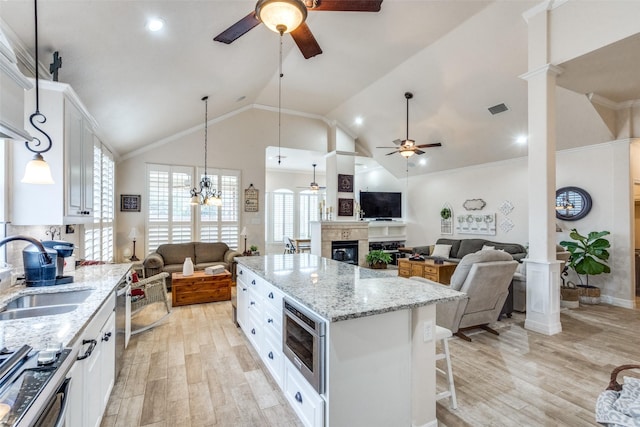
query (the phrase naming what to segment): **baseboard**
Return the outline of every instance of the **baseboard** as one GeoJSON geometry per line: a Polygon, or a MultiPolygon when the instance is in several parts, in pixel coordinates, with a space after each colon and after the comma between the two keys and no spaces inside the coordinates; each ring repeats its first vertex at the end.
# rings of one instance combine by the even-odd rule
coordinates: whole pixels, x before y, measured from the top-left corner
{"type": "Polygon", "coordinates": [[[438,422],[436,418],[435,420],[428,422],[424,424],[419,425],[412,423],[412,427],[438,427],[438,422]]]}
{"type": "Polygon", "coordinates": [[[609,304],[620,307],[633,309],[636,308],[635,305],[635,299],[633,300],[624,299],[612,297],[607,295],[601,295],[601,302],[609,304]]]}

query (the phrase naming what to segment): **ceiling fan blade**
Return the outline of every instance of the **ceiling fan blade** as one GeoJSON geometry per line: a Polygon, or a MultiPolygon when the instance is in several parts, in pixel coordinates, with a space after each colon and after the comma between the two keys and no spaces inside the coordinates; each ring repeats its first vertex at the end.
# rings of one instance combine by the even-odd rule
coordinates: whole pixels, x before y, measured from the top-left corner
{"type": "Polygon", "coordinates": [[[433,143],[431,144],[427,144],[417,145],[414,147],[419,148],[424,148],[435,147],[439,147],[443,145],[440,143],[433,143]]]}
{"type": "Polygon", "coordinates": [[[393,141],[392,142],[397,145],[401,145],[403,141],[399,139],[397,139],[393,141]]]}
{"type": "Polygon", "coordinates": [[[391,152],[385,155],[388,155],[386,156],[392,155],[396,153],[398,153],[401,151],[397,150],[392,152],[391,152]]]}
{"type": "Polygon", "coordinates": [[[308,10],[329,11],[343,11],[366,12],[380,12],[382,0],[317,0],[314,8],[314,0],[305,0],[308,10]]]}
{"type": "Polygon", "coordinates": [[[424,154],[425,152],[421,150],[417,149],[415,149],[414,152],[414,154],[419,155],[424,154]]]}
{"type": "Polygon", "coordinates": [[[230,44],[231,43],[261,23],[261,21],[256,17],[255,12],[252,12],[225,30],[214,38],[214,41],[230,44]]]}
{"type": "Polygon", "coordinates": [[[322,53],[322,51],[311,31],[306,23],[302,23],[300,26],[290,33],[294,40],[297,45],[305,58],[308,59],[322,53]]]}

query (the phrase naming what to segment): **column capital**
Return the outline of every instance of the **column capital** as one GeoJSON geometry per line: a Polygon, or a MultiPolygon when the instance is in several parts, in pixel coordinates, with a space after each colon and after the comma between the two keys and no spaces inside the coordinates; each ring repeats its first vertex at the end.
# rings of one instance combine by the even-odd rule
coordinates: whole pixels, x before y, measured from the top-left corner
{"type": "Polygon", "coordinates": [[[556,76],[560,75],[564,71],[561,67],[551,64],[546,64],[544,65],[520,75],[519,78],[525,80],[529,80],[532,78],[543,74],[556,76]]]}

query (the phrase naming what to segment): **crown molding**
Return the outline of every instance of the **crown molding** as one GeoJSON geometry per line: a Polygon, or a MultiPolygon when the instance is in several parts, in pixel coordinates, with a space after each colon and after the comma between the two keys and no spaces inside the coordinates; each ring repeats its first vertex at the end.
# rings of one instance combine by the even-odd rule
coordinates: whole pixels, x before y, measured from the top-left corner
{"type": "Polygon", "coordinates": [[[567,0],[546,0],[522,13],[523,19],[528,23],[531,18],[541,13],[545,12],[550,11],[563,5],[569,1],[567,0]]]}
{"type": "Polygon", "coordinates": [[[555,76],[560,75],[564,71],[561,67],[551,64],[546,64],[520,75],[519,78],[524,80],[528,80],[534,77],[542,74],[547,75],[551,74],[555,76]]]}

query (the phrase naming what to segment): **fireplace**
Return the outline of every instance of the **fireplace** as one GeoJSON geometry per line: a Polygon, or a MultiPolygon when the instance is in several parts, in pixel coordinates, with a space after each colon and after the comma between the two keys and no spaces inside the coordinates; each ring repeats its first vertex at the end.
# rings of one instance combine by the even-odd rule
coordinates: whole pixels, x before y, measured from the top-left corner
{"type": "Polygon", "coordinates": [[[331,256],[333,260],[344,262],[355,265],[358,265],[358,250],[359,242],[356,240],[352,240],[348,241],[331,241],[331,256]]]}

